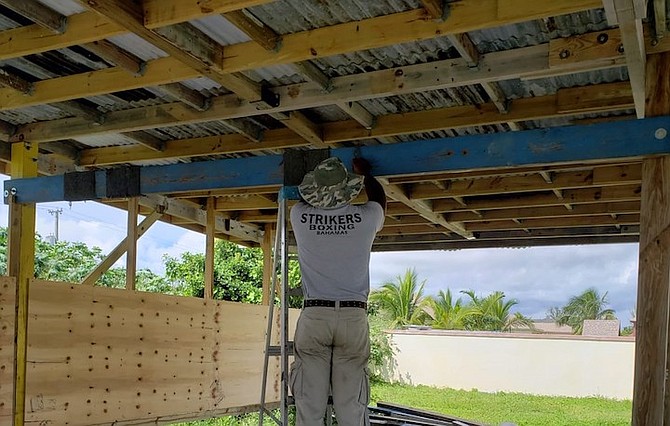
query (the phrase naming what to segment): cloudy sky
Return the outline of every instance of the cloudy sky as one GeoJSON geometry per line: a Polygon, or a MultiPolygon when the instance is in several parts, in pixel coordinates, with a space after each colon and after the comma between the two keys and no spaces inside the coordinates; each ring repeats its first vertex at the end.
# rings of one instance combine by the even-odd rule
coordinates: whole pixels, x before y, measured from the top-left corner
{"type": "MultiPolygon", "coordinates": [[[[578,294],[590,287],[596,287],[601,293],[608,292],[609,305],[622,321],[622,326],[626,326],[635,307],[638,255],[638,244],[611,244],[588,246],[572,246],[514,249],[476,249],[451,251],[373,253],[371,263],[371,280],[373,287],[402,275],[409,268],[414,268],[420,280],[425,282],[425,294],[436,294],[441,290],[451,289],[452,293],[470,289],[483,296],[499,290],[519,302],[515,308],[523,314],[535,318],[544,318],[550,306],[564,306],[570,297],[578,294]]],[[[44,237],[55,233],[55,215],[49,212],[62,208],[59,219],[59,239],[69,241],[81,241],[90,246],[99,246],[106,254],[124,238],[126,231],[126,211],[91,202],[37,204],[37,232],[44,237]]],[[[147,268],[158,274],[165,272],[162,259],[165,254],[176,257],[184,251],[204,252],[205,236],[157,221],[138,242],[138,268],[147,268]]],[[[7,207],[0,203],[0,226],[7,226],[7,207]]],[[[123,257],[118,264],[125,265],[123,257]]]]}

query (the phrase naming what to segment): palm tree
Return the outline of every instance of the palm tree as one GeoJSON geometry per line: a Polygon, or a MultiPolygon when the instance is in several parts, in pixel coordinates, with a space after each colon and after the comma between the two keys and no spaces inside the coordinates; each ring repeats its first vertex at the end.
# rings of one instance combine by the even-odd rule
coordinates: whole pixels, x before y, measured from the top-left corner
{"type": "Polygon", "coordinates": [[[560,317],[562,316],[562,312],[561,308],[556,307],[552,307],[548,310],[547,315],[547,317],[555,322],[557,322],[560,317]]]}
{"type": "Polygon", "coordinates": [[[584,320],[611,319],[616,319],[615,311],[605,307],[608,303],[607,298],[607,291],[601,296],[595,288],[589,288],[579,295],[571,297],[568,303],[564,307],[560,309],[560,314],[555,322],[559,325],[567,325],[571,327],[574,334],[581,334],[583,330],[583,326],[584,320]]]}
{"type": "Polygon", "coordinates": [[[431,324],[433,328],[452,330],[461,330],[465,328],[465,319],[474,313],[474,311],[465,307],[459,297],[455,302],[449,289],[445,292],[440,290],[437,297],[428,297],[429,305],[432,311],[432,320],[431,324]]]}
{"type": "Polygon", "coordinates": [[[403,326],[413,324],[424,324],[428,316],[425,311],[426,301],[423,297],[423,292],[425,280],[419,283],[417,273],[412,269],[408,269],[403,276],[397,276],[394,281],[383,283],[380,288],[371,292],[370,297],[370,301],[389,316],[391,322],[394,327],[403,326]]]}
{"type": "Polygon", "coordinates": [[[534,329],[533,321],[517,312],[512,315],[511,308],[519,302],[515,299],[511,299],[505,302],[505,296],[503,292],[497,291],[483,298],[478,297],[472,290],[462,292],[470,297],[470,302],[468,306],[475,312],[466,319],[466,328],[470,330],[498,331],[509,332],[514,328],[525,328],[534,329]]]}

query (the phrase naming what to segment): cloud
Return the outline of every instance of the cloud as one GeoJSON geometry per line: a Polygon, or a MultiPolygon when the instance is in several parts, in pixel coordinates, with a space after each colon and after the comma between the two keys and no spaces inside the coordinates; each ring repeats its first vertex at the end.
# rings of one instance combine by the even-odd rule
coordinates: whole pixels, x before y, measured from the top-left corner
{"type": "Polygon", "coordinates": [[[172,235],[166,235],[164,227],[176,228],[177,227],[161,224],[156,224],[154,228],[150,229],[138,242],[138,266],[142,268],[147,268],[160,275],[164,274],[165,270],[163,259],[165,255],[178,259],[183,252],[199,253],[204,253],[205,245],[205,236],[196,232],[181,230],[177,233],[171,232],[172,235]]]}
{"type": "Polygon", "coordinates": [[[518,249],[482,249],[401,253],[373,253],[371,264],[371,280],[373,288],[402,274],[409,268],[415,268],[420,280],[426,280],[425,294],[436,294],[441,290],[451,289],[452,293],[471,289],[482,296],[495,291],[503,291],[508,299],[516,299],[519,303],[514,307],[522,314],[542,319],[550,307],[566,305],[570,297],[577,295],[590,287],[595,287],[601,294],[608,293],[609,305],[626,325],[636,301],[637,271],[637,244],[607,244],[609,245],[541,247],[518,249]]]}

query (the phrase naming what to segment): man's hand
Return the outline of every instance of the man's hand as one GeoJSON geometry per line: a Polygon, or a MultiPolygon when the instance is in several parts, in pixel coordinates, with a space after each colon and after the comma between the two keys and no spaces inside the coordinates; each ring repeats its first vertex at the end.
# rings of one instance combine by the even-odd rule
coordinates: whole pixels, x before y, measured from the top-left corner
{"type": "Polygon", "coordinates": [[[368,160],[361,157],[357,157],[352,159],[352,168],[355,173],[360,175],[367,176],[371,174],[372,167],[368,160]]]}
{"type": "Polygon", "coordinates": [[[384,190],[382,185],[372,176],[371,171],[372,167],[369,161],[361,157],[357,157],[352,159],[352,168],[354,172],[365,177],[364,180],[364,186],[369,201],[377,202],[382,208],[386,212],[386,199],[384,190]]]}

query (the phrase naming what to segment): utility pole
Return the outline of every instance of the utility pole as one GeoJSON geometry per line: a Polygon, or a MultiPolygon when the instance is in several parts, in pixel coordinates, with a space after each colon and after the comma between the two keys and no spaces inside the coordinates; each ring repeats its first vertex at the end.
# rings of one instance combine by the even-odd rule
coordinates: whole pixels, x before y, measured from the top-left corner
{"type": "Polygon", "coordinates": [[[49,208],[48,213],[54,215],[55,217],[55,225],[54,240],[54,244],[59,241],[59,216],[63,211],[62,207],[57,209],[50,209],[49,208]]]}

